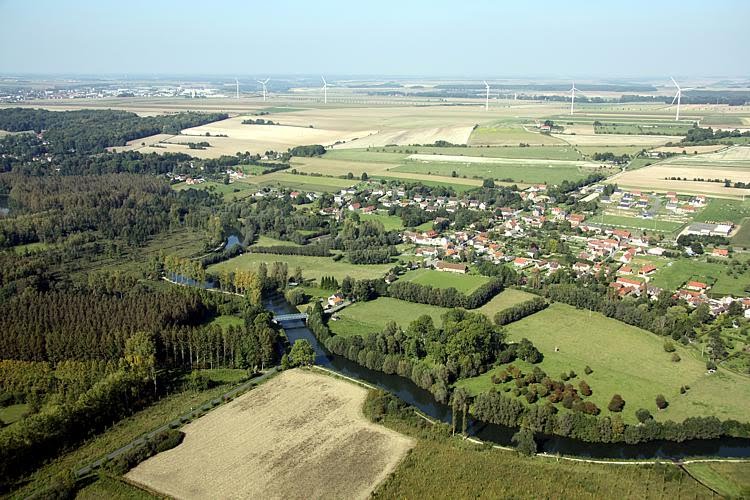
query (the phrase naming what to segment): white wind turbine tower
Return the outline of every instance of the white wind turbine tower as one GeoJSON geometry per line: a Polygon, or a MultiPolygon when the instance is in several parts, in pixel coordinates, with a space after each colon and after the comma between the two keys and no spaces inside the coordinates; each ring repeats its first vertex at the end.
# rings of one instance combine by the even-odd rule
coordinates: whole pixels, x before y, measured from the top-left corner
{"type": "Polygon", "coordinates": [[[484,84],[486,88],[486,94],[485,111],[488,111],[489,107],[489,98],[490,88],[489,84],[485,81],[483,81],[484,84]]]}
{"type": "Polygon", "coordinates": [[[573,82],[570,90],[571,94],[571,101],[570,114],[572,115],[574,112],[574,106],[575,92],[579,90],[575,87],[575,83],[573,82]]]}
{"type": "Polygon", "coordinates": [[[236,98],[238,99],[240,98],[239,89],[239,82],[237,78],[235,78],[236,86],[236,98]]]}
{"type": "Polygon", "coordinates": [[[671,104],[674,105],[676,100],[677,105],[675,121],[679,121],[680,108],[681,102],[681,95],[683,91],[687,91],[692,90],[692,88],[682,89],[672,77],[670,77],[674,85],[677,89],[677,92],[671,104]]]}
{"type": "Polygon", "coordinates": [[[269,81],[270,80],[268,77],[265,81],[259,80],[256,81],[262,85],[263,95],[263,100],[265,103],[267,96],[267,89],[266,85],[269,81]]]}
{"type": "Polygon", "coordinates": [[[321,77],[323,84],[324,100],[324,104],[327,104],[327,89],[328,85],[324,77],[322,75],[321,77]]]}

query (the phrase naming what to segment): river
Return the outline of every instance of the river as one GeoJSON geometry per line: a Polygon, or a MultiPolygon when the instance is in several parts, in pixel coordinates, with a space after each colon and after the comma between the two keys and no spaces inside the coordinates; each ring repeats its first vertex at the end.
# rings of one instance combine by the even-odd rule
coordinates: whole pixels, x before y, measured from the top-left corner
{"type": "MultiPolygon", "coordinates": [[[[558,436],[537,436],[539,451],[592,458],[637,459],[659,458],[680,459],[691,457],[750,457],[750,439],[732,438],[727,437],[708,440],[693,440],[680,443],[668,441],[656,441],[632,445],[620,443],[587,443],[579,440],[558,436]]],[[[343,357],[328,353],[302,321],[292,321],[283,325],[290,343],[300,339],[307,339],[316,351],[316,364],[350,377],[365,381],[394,394],[407,403],[433,418],[446,422],[451,421],[451,411],[448,406],[437,402],[429,392],[419,387],[407,378],[368,369],[343,357]]],[[[470,434],[482,440],[502,445],[510,445],[515,429],[473,420],[468,429],[470,434]]],[[[265,306],[276,314],[297,313],[296,309],[289,305],[283,297],[277,296],[266,300],[265,306]]]]}

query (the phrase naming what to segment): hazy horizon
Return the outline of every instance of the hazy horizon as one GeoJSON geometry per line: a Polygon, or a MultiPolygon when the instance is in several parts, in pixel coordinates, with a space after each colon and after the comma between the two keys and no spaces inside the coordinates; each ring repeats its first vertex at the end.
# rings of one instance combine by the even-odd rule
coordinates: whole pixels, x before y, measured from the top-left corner
{"type": "Polygon", "coordinates": [[[576,1],[564,4],[548,1],[527,5],[503,5],[485,0],[459,5],[447,1],[399,3],[389,0],[365,7],[338,0],[313,3],[284,1],[261,5],[227,2],[212,4],[168,1],[151,4],[143,0],[117,4],[78,0],[69,2],[0,0],[0,13],[5,22],[0,37],[0,73],[18,75],[71,75],[135,77],[281,75],[302,77],[324,74],[331,76],[413,78],[470,78],[631,79],[735,77],[750,77],[750,61],[734,56],[739,48],[750,46],[750,31],[746,27],[750,14],[750,3],[738,0],[665,2],[651,3],[640,0],[617,6],[576,1]]]}

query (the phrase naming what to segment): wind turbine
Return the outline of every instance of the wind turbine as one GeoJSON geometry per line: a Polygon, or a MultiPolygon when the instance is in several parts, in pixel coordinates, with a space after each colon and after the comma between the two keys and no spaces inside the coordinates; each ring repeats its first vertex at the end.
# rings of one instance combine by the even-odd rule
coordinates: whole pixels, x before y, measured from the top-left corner
{"type": "Polygon", "coordinates": [[[486,94],[485,111],[488,111],[489,107],[489,98],[490,88],[489,84],[485,81],[483,81],[484,84],[486,88],[486,94]]]}
{"type": "Polygon", "coordinates": [[[575,87],[575,83],[573,82],[570,90],[571,94],[571,101],[570,114],[572,115],[574,112],[574,107],[575,91],[576,91],[580,90],[575,87]]]}
{"type": "Polygon", "coordinates": [[[328,85],[324,77],[322,75],[321,77],[323,84],[324,100],[324,104],[327,104],[327,89],[328,85]]]}
{"type": "Polygon", "coordinates": [[[239,89],[239,82],[237,78],[235,78],[236,86],[236,98],[238,99],[240,98],[239,89]]]}
{"type": "Polygon", "coordinates": [[[266,85],[269,81],[270,80],[268,77],[265,81],[259,80],[256,81],[262,85],[263,93],[263,99],[264,103],[266,101],[267,93],[267,89],[266,85]]]}
{"type": "Polygon", "coordinates": [[[687,91],[692,90],[692,88],[682,89],[672,77],[670,77],[675,87],[677,88],[677,92],[671,104],[674,105],[676,100],[677,104],[676,115],[675,121],[679,121],[680,108],[681,102],[681,95],[683,91],[687,91]]]}

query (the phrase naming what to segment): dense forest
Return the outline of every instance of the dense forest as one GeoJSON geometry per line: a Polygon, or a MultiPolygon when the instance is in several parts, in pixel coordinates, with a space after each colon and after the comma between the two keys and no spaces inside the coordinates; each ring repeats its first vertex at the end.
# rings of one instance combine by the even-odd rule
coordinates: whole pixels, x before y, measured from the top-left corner
{"type": "Polygon", "coordinates": [[[13,132],[33,131],[41,135],[48,150],[54,153],[85,153],[102,152],[106,147],[123,146],[129,141],[161,133],[178,134],[181,130],[228,118],[226,113],[206,113],[184,112],[168,115],[142,117],[130,112],[114,110],[83,110],[59,112],[40,109],[17,108],[0,109],[0,129],[13,132]]]}

